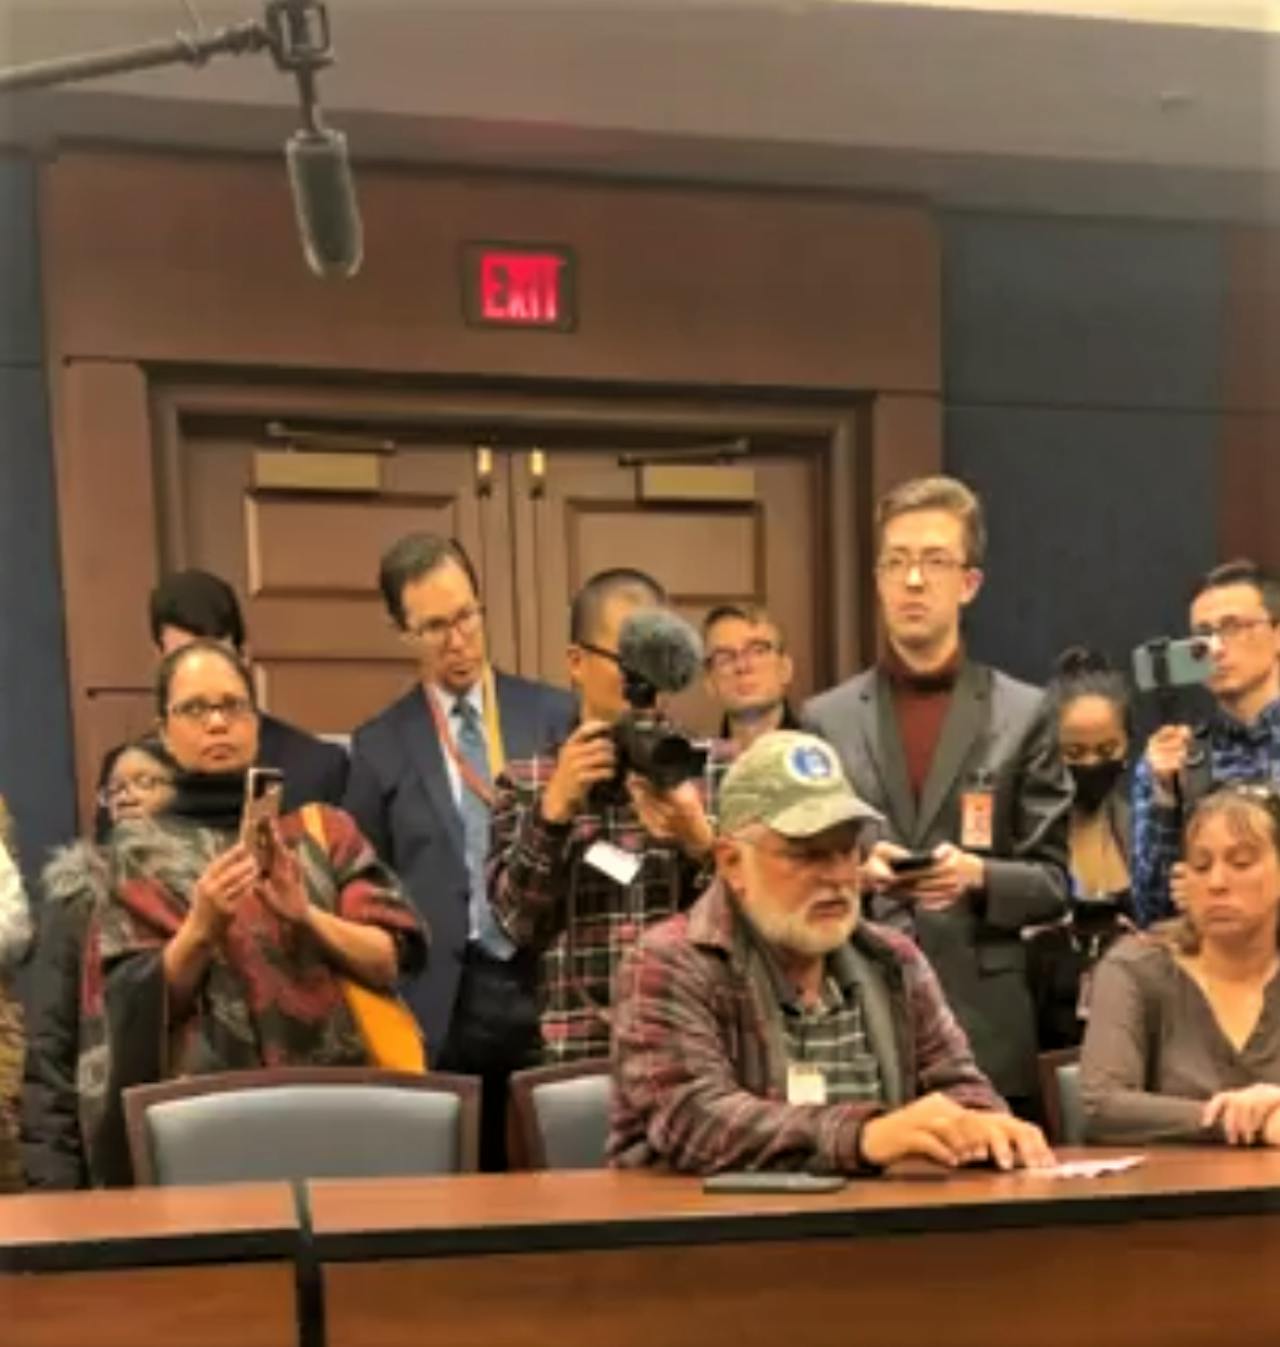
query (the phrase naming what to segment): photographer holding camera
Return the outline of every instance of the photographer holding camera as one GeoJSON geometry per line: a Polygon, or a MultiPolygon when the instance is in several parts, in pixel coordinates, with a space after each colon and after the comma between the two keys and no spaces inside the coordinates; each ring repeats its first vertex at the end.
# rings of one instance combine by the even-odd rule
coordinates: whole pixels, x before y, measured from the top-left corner
{"type": "Polygon", "coordinates": [[[645,927],[689,905],[709,877],[714,825],[708,816],[726,761],[693,746],[656,715],[656,694],[679,691],[696,677],[702,662],[697,634],[666,608],[666,594],[653,578],[635,569],[613,569],[594,575],[572,600],[567,665],[580,707],[580,721],[554,757],[511,762],[497,784],[489,869],[489,896],[497,918],[518,947],[538,949],[543,1060],[553,1062],[608,1055],[611,988],[617,966],[645,927]]]}
{"type": "Polygon", "coordinates": [[[1195,801],[1214,787],[1231,782],[1275,782],[1280,773],[1280,582],[1249,560],[1236,560],[1219,566],[1204,577],[1192,600],[1190,614],[1192,635],[1208,641],[1213,665],[1206,685],[1216,701],[1215,713],[1201,725],[1165,724],[1152,735],[1133,779],[1132,902],[1136,918],[1142,926],[1173,915],[1182,880],[1181,852],[1183,819],[1195,801]]]}

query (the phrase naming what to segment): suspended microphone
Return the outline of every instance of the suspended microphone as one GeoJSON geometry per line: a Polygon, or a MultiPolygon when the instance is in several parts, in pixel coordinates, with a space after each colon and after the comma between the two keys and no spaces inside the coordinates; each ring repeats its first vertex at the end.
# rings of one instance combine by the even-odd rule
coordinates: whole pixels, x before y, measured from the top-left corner
{"type": "Polygon", "coordinates": [[[359,270],[363,257],[363,232],[344,134],[324,125],[318,102],[315,73],[334,61],[327,7],[319,0],[267,0],[264,21],[275,65],[296,77],[304,126],[286,141],[285,158],[294,206],[307,264],[315,275],[325,278],[349,278],[359,270]]]}
{"type": "Polygon", "coordinates": [[[302,129],[289,138],[284,149],[296,217],[308,266],[318,276],[328,278],[350,278],[359,270],[363,256],[363,231],[349,162],[346,137],[339,131],[324,127],[302,129]]]}

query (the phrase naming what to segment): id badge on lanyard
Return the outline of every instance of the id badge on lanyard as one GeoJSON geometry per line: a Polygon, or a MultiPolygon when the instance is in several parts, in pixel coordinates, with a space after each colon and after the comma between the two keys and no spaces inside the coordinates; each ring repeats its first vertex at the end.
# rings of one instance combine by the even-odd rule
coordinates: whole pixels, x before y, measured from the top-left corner
{"type": "Polygon", "coordinates": [[[965,851],[980,853],[990,853],[994,846],[994,826],[995,794],[994,783],[990,772],[976,772],[961,796],[961,811],[960,848],[965,851]]]}

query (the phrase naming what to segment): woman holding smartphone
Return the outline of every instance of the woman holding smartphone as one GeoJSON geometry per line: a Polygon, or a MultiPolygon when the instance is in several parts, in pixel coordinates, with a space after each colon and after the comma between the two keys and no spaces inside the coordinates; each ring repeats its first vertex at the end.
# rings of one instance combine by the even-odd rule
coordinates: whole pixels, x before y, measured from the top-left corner
{"type": "Polygon", "coordinates": [[[426,932],[397,882],[345,812],[318,805],[252,827],[245,843],[246,783],[258,749],[258,715],[250,674],[235,654],[216,642],[200,639],[167,656],[157,674],[157,700],[163,743],[177,766],[173,802],[144,829],[131,829],[112,845],[113,885],[91,928],[100,977],[87,979],[86,1040],[80,1071],[82,1106],[95,1120],[89,1146],[90,1171],[98,1182],[130,1181],[119,1095],[127,1085],[196,1073],[295,1065],[369,1065],[371,1056],[344,988],[348,981],[381,991],[420,971],[426,959],[426,932]]]}

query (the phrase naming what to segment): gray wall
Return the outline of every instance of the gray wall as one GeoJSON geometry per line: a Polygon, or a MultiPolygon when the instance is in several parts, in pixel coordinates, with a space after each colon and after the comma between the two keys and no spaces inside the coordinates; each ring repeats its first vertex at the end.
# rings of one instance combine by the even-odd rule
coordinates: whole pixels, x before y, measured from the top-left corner
{"type": "Polygon", "coordinates": [[[1216,229],[1205,227],[953,213],[943,219],[945,446],[946,468],[978,489],[986,503],[991,540],[986,588],[970,612],[968,631],[974,653],[1035,682],[1044,680],[1059,649],[1083,640],[1122,662],[1134,644],[1154,634],[1185,631],[1187,588],[1216,559],[1216,447],[1219,431],[1222,262],[1216,229]]]}
{"type": "Polygon", "coordinates": [[[34,167],[25,159],[0,157],[0,787],[17,821],[24,868],[33,875],[51,845],[70,836],[74,825],[74,788],[52,461],[43,360],[34,167]]]}

